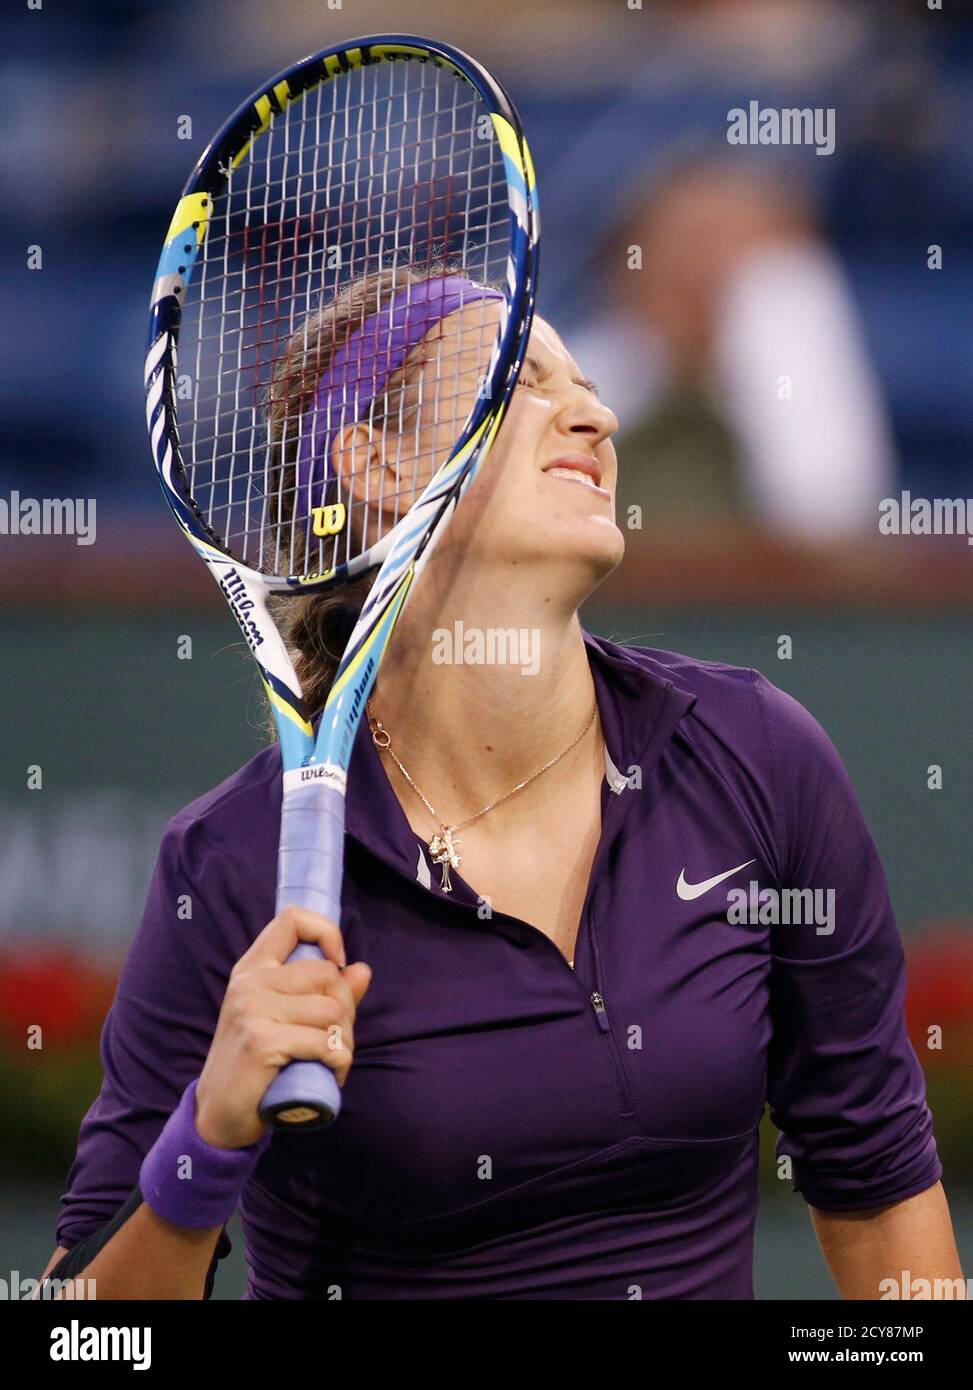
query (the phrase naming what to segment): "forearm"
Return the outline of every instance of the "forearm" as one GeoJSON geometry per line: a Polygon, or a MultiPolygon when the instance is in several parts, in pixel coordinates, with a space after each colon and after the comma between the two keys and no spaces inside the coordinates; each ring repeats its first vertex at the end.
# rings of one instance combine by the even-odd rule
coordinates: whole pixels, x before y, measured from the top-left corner
{"type": "Polygon", "coordinates": [[[221,1229],[197,1230],[174,1225],[159,1216],[142,1202],[100,1248],[94,1248],[90,1260],[85,1260],[83,1246],[69,1262],[70,1269],[59,1273],[61,1250],[43,1275],[58,1281],[57,1298],[80,1296],[102,1300],[200,1300],[204,1296],[206,1281],[221,1229]],[[74,1280],[84,1283],[75,1293],[74,1280]],[[77,1255],[84,1262],[79,1269],[77,1255]]]}
{"type": "Polygon", "coordinates": [[[888,1297],[892,1285],[900,1298],[925,1297],[959,1300],[967,1296],[946,1198],[941,1182],[925,1191],[888,1207],[849,1213],[828,1213],[812,1208],[812,1219],[821,1248],[842,1298],[849,1300],[868,1300],[888,1297]],[[903,1279],[909,1279],[909,1288],[903,1288],[903,1279]]]}

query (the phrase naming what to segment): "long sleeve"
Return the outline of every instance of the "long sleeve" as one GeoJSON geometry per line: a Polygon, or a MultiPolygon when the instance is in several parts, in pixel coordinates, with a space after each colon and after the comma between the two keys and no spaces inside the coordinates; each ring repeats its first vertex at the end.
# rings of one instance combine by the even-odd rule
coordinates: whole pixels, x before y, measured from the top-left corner
{"type": "Polygon", "coordinates": [[[894,1203],[929,1188],[941,1175],[922,1071],[907,1035],[903,1009],[905,990],[904,954],[879,856],[844,765],[823,730],[797,702],[758,678],[772,753],[776,759],[783,887],[816,892],[820,924],[775,926],[770,1000],[774,1027],[769,1064],[769,1096],[772,1117],[781,1132],[777,1152],[792,1157],[797,1188],[811,1205],[827,1211],[855,1210],[894,1203]]]}
{"type": "MultiPolygon", "coordinates": [[[[71,1248],[101,1228],[114,1215],[137,1184],[140,1165],[190,1081],[200,1074],[212,1039],[230,971],[259,928],[261,894],[247,888],[238,864],[208,840],[202,825],[182,814],[167,827],[154,872],[141,924],[126,957],[116,995],[104,1026],[100,1048],[104,1073],[101,1090],[82,1122],[76,1155],[62,1200],[57,1230],[58,1244],[71,1248]]],[[[224,1232],[216,1258],[228,1253],[229,1243],[224,1232]]]]}

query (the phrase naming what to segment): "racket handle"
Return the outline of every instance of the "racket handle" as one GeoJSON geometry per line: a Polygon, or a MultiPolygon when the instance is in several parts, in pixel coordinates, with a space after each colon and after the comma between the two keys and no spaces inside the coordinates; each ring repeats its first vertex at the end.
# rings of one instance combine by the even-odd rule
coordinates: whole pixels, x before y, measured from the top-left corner
{"type": "Polygon", "coordinates": [[[283,1067],[265,1093],[259,1108],[260,1119],[275,1129],[291,1131],[321,1129],[330,1124],[341,1111],[341,1093],[334,1073],[320,1061],[292,1061],[283,1067]]]}
{"type": "MultiPolygon", "coordinates": [[[[344,792],[322,780],[306,782],[289,787],[285,778],[278,862],[277,913],[290,904],[307,908],[340,924],[340,910],[344,839],[344,792]]],[[[259,1107],[260,1119],[275,1128],[284,1130],[319,1129],[331,1123],[341,1110],[341,1094],[334,1072],[319,1061],[297,1060],[284,1066],[266,1091],[259,1107]]],[[[300,942],[287,960],[322,959],[323,954],[315,943],[300,942]]]]}

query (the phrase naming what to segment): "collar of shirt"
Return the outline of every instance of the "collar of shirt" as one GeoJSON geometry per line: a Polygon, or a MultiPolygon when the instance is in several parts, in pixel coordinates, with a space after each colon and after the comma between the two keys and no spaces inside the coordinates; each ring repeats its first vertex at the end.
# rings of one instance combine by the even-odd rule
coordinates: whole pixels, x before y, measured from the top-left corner
{"type": "MultiPolygon", "coordinates": [[[[677,687],[660,666],[654,670],[651,657],[583,632],[594,682],[606,752],[606,772],[602,800],[603,818],[611,801],[620,800],[632,767],[638,767],[644,780],[661,755],[681,719],[694,705],[697,697],[677,687]]],[[[425,845],[410,825],[394,791],[364,718],[358,730],[349,770],[345,832],[404,877],[438,891],[439,871],[431,871],[425,845]]],[[[460,876],[454,874],[453,902],[477,900],[460,876]]]]}

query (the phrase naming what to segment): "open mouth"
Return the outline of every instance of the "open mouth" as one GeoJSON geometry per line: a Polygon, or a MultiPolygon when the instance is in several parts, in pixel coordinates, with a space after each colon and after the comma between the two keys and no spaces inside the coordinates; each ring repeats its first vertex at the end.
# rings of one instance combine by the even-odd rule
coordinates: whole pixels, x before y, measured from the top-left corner
{"type": "Polygon", "coordinates": [[[611,496],[601,485],[601,469],[597,461],[592,458],[578,455],[559,458],[545,467],[544,471],[548,476],[583,486],[604,496],[611,496]]]}
{"type": "Polygon", "coordinates": [[[603,491],[590,476],[579,471],[563,467],[556,467],[547,471],[549,476],[555,477],[578,483],[590,489],[598,491],[603,491]]]}

